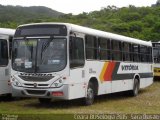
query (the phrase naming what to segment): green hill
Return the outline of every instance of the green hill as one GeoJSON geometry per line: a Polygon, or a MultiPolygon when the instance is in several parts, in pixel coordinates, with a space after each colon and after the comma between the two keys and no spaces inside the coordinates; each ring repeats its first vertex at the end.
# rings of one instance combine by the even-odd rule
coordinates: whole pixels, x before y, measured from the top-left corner
{"type": "Polygon", "coordinates": [[[31,21],[33,19],[40,19],[55,18],[60,17],[58,16],[63,15],[63,13],[61,13],[46,7],[40,6],[25,7],[19,6],[6,6],[0,5],[0,21],[1,23],[12,22],[23,23],[25,21],[31,21]]]}
{"type": "Polygon", "coordinates": [[[160,41],[160,6],[144,7],[136,7],[131,5],[128,7],[118,8],[114,6],[109,6],[105,8],[103,8],[99,11],[95,11],[88,13],[83,13],[76,16],[74,16],[70,14],[64,15],[62,21],[69,22],[82,25],[101,30],[115,33],[123,35],[141,39],[149,41],[160,41]]]}
{"type": "Polygon", "coordinates": [[[8,6],[4,6],[0,5],[0,27],[5,27],[16,28],[18,25],[23,24],[37,22],[67,22],[89,27],[97,29],[127,36],[145,40],[150,41],[160,41],[160,5],[157,3],[150,7],[136,7],[132,5],[128,7],[118,8],[115,6],[110,6],[103,8],[99,11],[95,11],[88,13],[83,13],[78,15],[66,14],[61,13],[45,7],[35,7],[8,6]]]}

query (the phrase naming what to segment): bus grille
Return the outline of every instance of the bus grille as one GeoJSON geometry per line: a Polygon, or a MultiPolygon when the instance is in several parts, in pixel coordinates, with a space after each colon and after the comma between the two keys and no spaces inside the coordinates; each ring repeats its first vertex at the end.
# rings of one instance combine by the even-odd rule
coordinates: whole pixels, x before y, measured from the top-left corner
{"type": "MultiPolygon", "coordinates": [[[[33,83],[24,83],[25,87],[35,87],[33,83]]],[[[49,84],[37,84],[36,88],[37,87],[48,87],[49,84]]]]}
{"type": "Polygon", "coordinates": [[[39,76],[41,77],[35,76],[18,76],[25,81],[39,82],[44,82],[48,81],[53,78],[55,77],[53,76],[39,76]]]}
{"type": "Polygon", "coordinates": [[[42,95],[46,93],[46,90],[26,90],[28,94],[38,95],[42,95]]]}

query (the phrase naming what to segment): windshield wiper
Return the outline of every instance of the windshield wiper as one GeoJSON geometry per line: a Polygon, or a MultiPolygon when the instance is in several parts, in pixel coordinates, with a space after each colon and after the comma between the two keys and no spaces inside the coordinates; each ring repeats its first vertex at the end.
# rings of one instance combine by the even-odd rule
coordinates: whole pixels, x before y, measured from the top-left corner
{"type": "Polygon", "coordinates": [[[50,41],[51,43],[53,39],[48,39],[48,43],[47,41],[46,43],[42,45],[42,52],[40,53],[42,53],[47,49],[50,44],[50,41]]]}
{"type": "Polygon", "coordinates": [[[46,49],[47,51],[47,47],[48,48],[50,44],[53,40],[54,37],[50,37],[49,39],[45,40],[45,42],[43,42],[41,43],[41,40],[40,38],[37,43],[36,56],[36,61],[35,72],[37,72],[39,68],[38,64],[37,63],[38,57],[37,59],[38,55],[38,50],[40,46],[41,48],[41,54],[40,52],[41,56],[40,58],[42,61],[43,63],[43,57],[42,59],[43,54],[45,51],[46,49]],[[40,43],[42,44],[41,46],[40,43]]]}
{"type": "Polygon", "coordinates": [[[43,44],[42,45],[41,58],[42,61],[42,57],[44,52],[49,46],[52,41],[53,41],[54,37],[50,37],[52,38],[48,39],[48,41],[43,44]]]}

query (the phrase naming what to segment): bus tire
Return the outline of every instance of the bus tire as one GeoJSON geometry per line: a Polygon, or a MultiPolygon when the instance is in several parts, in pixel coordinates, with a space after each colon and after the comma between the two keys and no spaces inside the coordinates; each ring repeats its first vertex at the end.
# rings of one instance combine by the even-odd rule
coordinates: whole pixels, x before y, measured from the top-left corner
{"type": "Polygon", "coordinates": [[[132,97],[133,96],[137,96],[139,91],[139,85],[140,87],[139,82],[139,81],[136,77],[134,80],[133,90],[131,92],[132,97]]]}
{"type": "Polygon", "coordinates": [[[51,98],[38,98],[39,102],[42,104],[47,104],[51,102],[51,98]]]}
{"type": "Polygon", "coordinates": [[[87,95],[84,99],[84,102],[86,106],[92,105],[94,101],[95,93],[95,91],[94,86],[92,82],[89,82],[87,89],[87,95]]]}

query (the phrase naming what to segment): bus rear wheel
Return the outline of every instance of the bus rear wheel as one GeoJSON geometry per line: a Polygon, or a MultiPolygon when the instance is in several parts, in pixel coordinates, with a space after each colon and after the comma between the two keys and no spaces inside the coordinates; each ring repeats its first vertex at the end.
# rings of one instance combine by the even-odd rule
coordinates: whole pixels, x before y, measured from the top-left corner
{"type": "Polygon", "coordinates": [[[95,91],[94,86],[92,82],[89,82],[87,90],[87,95],[84,99],[85,106],[86,104],[88,106],[93,104],[95,95],[95,91]]]}
{"type": "Polygon", "coordinates": [[[137,96],[139,91],[139,85],[140,87],[139,82],[139,81],[136,77],[134,80],[133,90],[131,92],[132,96],[137,96]]]}
{"type": "Polygon", "coordinates": [[[40,98],[38,99],[41,104],[47,104],[51,102],[51,99],[49,98],[40,98]]]}

